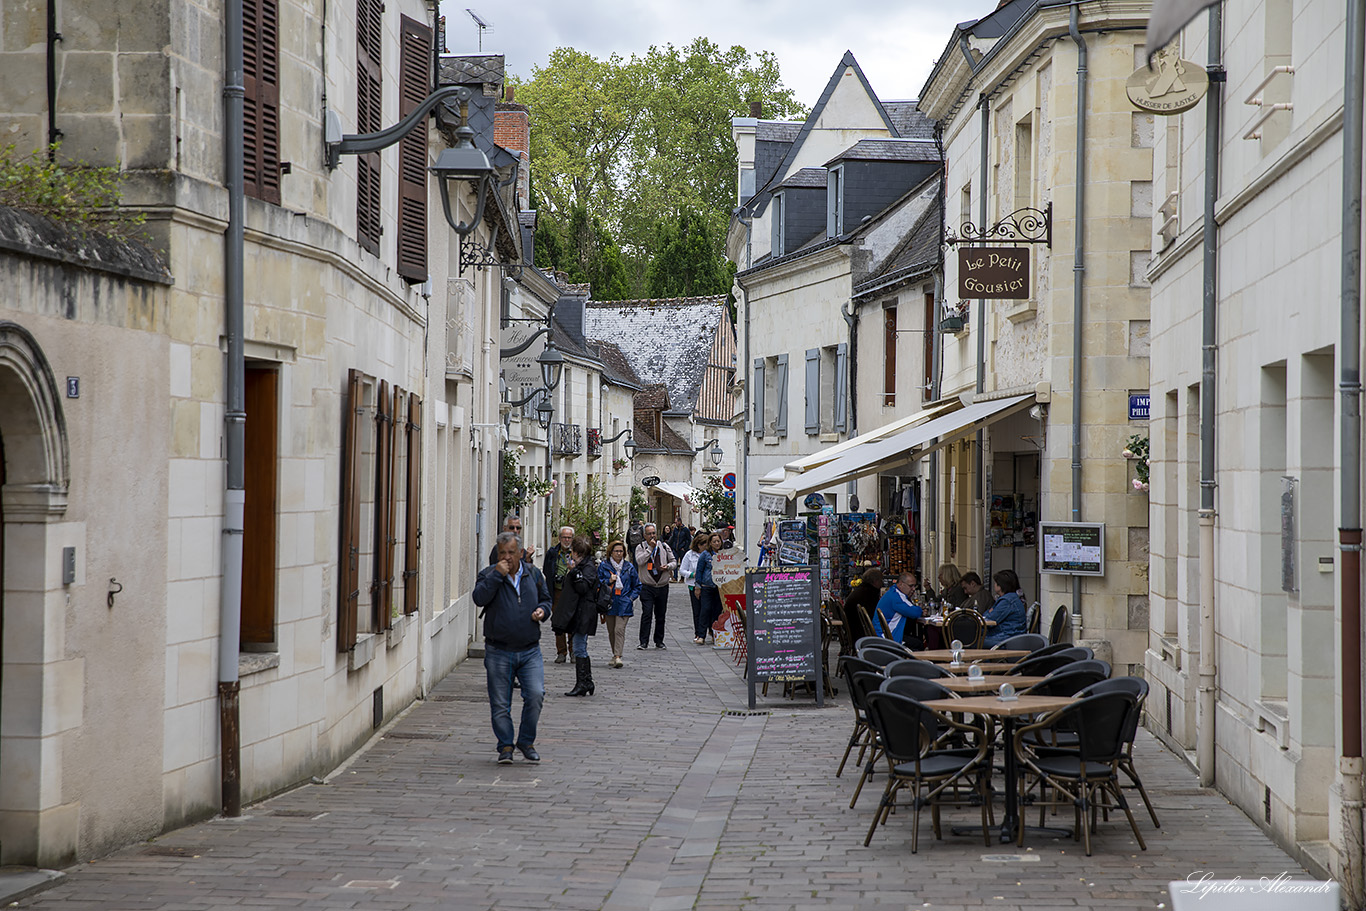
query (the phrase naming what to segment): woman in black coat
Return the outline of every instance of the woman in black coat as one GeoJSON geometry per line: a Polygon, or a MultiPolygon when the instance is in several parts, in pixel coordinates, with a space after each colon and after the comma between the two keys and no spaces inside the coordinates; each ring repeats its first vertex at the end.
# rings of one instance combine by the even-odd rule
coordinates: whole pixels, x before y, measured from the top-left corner
{"type": "Polygon", "coordinates": [[[574,658],[576,673],[576,684],[565,696],[579,696],[592,695],[595,688],[591,673],[591,663],[587,648],[587,637],[596,634],[599,613],[606,606],[599,603],[598,564],[592,557],[590,544],[586,536],[575,536],[570,546],[570,568],[564,578],[560,595],[552,611],[552,629],[557,633],[568,633],[571,638],[571,652],[574,658]]]}

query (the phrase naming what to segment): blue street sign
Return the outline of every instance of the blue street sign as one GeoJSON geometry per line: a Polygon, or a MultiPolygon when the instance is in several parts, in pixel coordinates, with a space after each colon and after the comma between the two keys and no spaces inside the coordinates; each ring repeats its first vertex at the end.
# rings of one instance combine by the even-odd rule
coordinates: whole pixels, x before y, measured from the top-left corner
{"type": "Polygon", "coordinates": [[[1150,394],[1146,393],[1136,394],[1131,393],[1128,398],[1129,402],[1128,407],[1128,420],[1148,420],[1150,415],[1150,394]]]}

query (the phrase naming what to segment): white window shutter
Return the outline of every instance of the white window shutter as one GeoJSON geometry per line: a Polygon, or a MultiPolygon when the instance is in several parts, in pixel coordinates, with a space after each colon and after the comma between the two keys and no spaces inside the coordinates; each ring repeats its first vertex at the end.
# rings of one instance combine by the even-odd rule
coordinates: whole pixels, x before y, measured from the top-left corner
{"type": "Polygon", "coordinates": [[[754,434],[758,437],[763,437],[765,433],[765,363],[763,358],[755,358],[752,381],[754,393],[753,398],[753,412],[751,416],[751,426],[754,434]]]}
{"type": "Polygon", "coordinates": [[[807,349],[805,353],[805,431],[809,434],[819,434],[820,414],[820,349],[807,349]]]}
{"type": "Polygon", "coordinates": [[[848,342],[842,342],[837,345],[835,364],[834,393],[834,425],[836,431],[843,432],[847,430],[847,419],[848,347],[848,342]]]}
{"type": "Polygon", "coordinates": [[[782,437],[787,435],[788,387],[788,354],[781,354],[777,358],[776,386],[777,406],[776,413],[775,430],[778,436],[782,437]]]}

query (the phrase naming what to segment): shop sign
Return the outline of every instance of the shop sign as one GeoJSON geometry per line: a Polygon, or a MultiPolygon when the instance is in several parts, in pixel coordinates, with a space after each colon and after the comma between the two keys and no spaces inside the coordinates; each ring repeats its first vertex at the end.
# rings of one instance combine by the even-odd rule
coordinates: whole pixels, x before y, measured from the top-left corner
{"type": "Polygon", "coordinates": [[[660,478],[656,476],[642,478],[641,485],[648,488],[656,486],[660,483],[660,478]]]}
{"type": "Polygon", "coordinates": [[[958,251],[958,277],[959,297],[966,299],[1028,299],[1030,295],[1030,257],[1028,248],[1016,247],[960,247],[958,251]]]}
{"type": "MultiPolygon", "coordinates": [[[[513,356],[501,359],[503,378],[510,390],[516,391],[523,387],[539,388],[542,384],[541,370],[537,359],[544,350],[547,336],[543,333],[524,350],[513,356]]],[[[499,341],[501,349],[506,350],[514,349],[523,343],[542,327],[533,323],[512,323],[501,329],[499,341]]],[[[516,397],[521,398],[523,394],[519,393],[516,397]]]]}
{"type": "Polygon", "coordinates": [[[1161,115],[1171,115],[1181,113],[1195,106],[1208,90],[1208,77],[1204,68],[1195,63],[1179,59],[1173,49],[1168,47],[1156,53],[1148,65],[1140,67],[1126,80],[1126,92],[1132,104],[1139,109],[1161,115]]]}
{"type": "Polygon", "coordinates": [[[1131,393],[1128,397],[1128,420],[1150,420],[1150,393],[1131,393]]]}

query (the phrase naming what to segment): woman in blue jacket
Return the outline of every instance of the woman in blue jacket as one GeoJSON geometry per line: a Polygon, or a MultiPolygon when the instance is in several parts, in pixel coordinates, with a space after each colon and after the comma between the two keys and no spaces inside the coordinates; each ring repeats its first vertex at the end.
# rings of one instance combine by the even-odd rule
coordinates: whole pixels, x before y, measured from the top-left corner
{"type": "Polygon", "coordinates": [[[1017,574],[1012,569],[1003,569],[993,575],[993,590],[998,600],[984,613],[984,618],[995,621],[996,625],[984,639],[984,645],[989,648],[1011,637],[1027,632],[1027,609],[1019,593],[1020,584],[1017,574]]]}
{"type": "Polygon", "coordinates": [[[608,666],[619,668],[624,665],[622,658],[628,619],[633,616],[633,603],[639,594],[641,585],[635,563],[627,558],[625,543],[620,540],[613,540],[608,545],[605,558],[599,565],[599,581],[612,593],[610,605],[605,620],[613,656],[608,666]]]}
{"type": "Polygon", "coordinates": [[[714,555],[722,548],[722,539],[720,533],[712,533],[709,537],[709,543],[699,556],[696,568],[696,579],[700,594],[702,621],[702,629],[715,641],[713,625],[721,616],[723,608],[718,586],[713,579],[714,555]]]}

